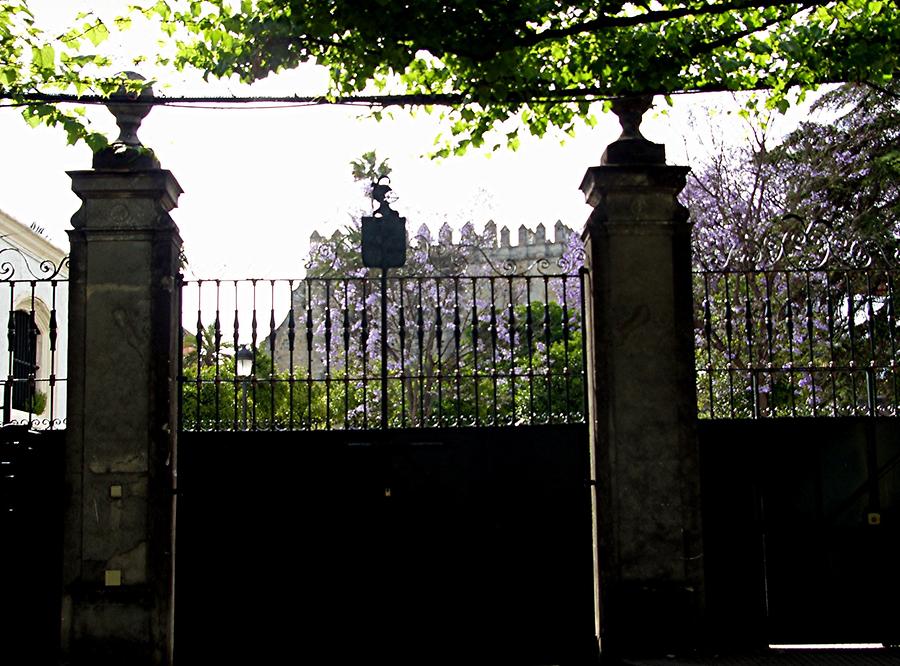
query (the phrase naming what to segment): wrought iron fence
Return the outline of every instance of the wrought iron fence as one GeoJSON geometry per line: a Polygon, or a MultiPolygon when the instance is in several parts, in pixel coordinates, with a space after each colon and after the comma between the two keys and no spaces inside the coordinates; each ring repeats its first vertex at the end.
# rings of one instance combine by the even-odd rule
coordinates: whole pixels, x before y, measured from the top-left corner
{"type": "Polygon", "coordinates": [[[65,426],[67,337],[65,333],[68,319],[68,258],[55,262],[46,259],[34,267],[33,261],[15,247],[0,248],[0,301],[7,304],[5,325],[6,329],[6,348],[0,356],[0,384],[2,388],[2,424],[28,425],[31,429],[57,429],[65,426]]]}
{"type": "Polygon", "coordinates": [[[583,422],[585,382],[581,328],[583,319],[582,273],[530,274],[379,277],[380,271],[359,271],[355,277],[309,277],[301,279],[196,280],[183,283],[185,311],[196,309],[196,322],[184,334],[181,380],[181,425],[184,430],[264,430],[355,429],[401,427],[412,428],[583,422]]]}
{"type": "Polygon", "coordinates": [[[700,416],[707,418],[760,418],[767,417],[876,416],[897,415],[900,402],[900,377],[897,370],[900,335],[897,318],[899,265],[896,254],[870,242],[839,238],[824,225],[797,226],[772,242],[755,245],[752,252],[731,252],[694,271],[694,289],[697,385],[700,416]]]}

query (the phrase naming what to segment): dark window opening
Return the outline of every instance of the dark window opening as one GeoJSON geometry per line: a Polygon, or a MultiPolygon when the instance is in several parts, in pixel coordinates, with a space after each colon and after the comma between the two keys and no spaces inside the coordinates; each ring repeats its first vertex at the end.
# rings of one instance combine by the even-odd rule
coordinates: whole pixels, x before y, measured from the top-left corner
{"type": "Polygon", "coordinates": [[[23,311],[14,311],[13,316],[13,332],[14,342],[12,360],[12,374],[13,381],[11,403],[13,408],[24,411],[34,411],[34,403],[35,389],[34,380],[37,370],[37,341],[39,332],[30,313],[23,311]]]}

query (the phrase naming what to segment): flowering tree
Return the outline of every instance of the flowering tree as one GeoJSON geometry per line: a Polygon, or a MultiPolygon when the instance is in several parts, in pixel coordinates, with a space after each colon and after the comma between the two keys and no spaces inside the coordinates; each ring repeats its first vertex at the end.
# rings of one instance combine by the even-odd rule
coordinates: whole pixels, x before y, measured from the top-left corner
{"type": "Polygon", "coordinates": [[[898,405],[898,385],[892,368],[896,360],[895,279],[897,237],[896,98],[888,91],[863,91],[851,85],[828,95],[821,104],[846,108],[835,124],[806,123],[770,150],[763,130],[756,131],[751,148],[719,152],[691,178],[685,193],[695,222],[694,243],[698,385],[701,410],[709,416],[892,413],[898,405]],[[880,95],[881,107],[874,106],[870,95],[880,95]]]}
{"type": "Polygon", "coordinates": [[[454,244],[449,226],[443,226],[436,240],[424,224],[409,243],[406,266],[391,272],[382,294],[379,274],[362,266],[358,247],[359,231],[355,225],[329,239],[322,239],[313,249],[301,308],[306,310],[309,373],[320,372],[319,393],[337,386],[344,401],[343,416],[349,425],[367,426],[377,420],[377,409],[383,398],[380,352],[384,344],[387,357],[387,395],[391,404],[390,425],[403,426],[501,423],[580,419],[583,387],[581,369],[580,305],[580,276],[566,271],[577,270],[574,242],[552,274],[545,262],[536,261],[545,273],[535,272],[536,266],[494,265],[484,248],[495,241],[467,224],[460,230],[460,241],[454,244]],[[387,312],[387,328],[382,332],[379,315],[383,298],[387,312]]]}
{"type": "Polygon", "coordinates": [[[805,122],[772,151],[772,161],[783,174],[784,181],[789,184],[785,195],[787,207],[795,209],[807,218],[827,220],[831,227],[845,235],[876,242],[892,250],[900,236],[900,108],[900,82],[896,80],[881,86],[853,84],[840,87],[826,94],[812,108],[828,112],[835,117],[833,122],[805,122]]]}

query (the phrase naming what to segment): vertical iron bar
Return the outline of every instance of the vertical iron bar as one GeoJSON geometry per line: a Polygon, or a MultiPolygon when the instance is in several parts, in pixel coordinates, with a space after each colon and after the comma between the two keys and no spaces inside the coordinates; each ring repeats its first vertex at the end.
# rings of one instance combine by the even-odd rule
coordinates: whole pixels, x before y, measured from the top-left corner
{"type": "Polygon", "coordinates": [[[275,280],[270,280],[270,319],[269,324],[270,328],[269,339],[270,365],[269,379],[270,389],[270,401],[269,430],[276,430],[276,425],[275,401],[276,385],[275,351],[276,341],[276,325],[274,309],[275,297],[275,280]]]}
{"type": "Polygon", "coordinates": [[[422,278],[417,278],[417,320],[418,361],[419,405],[419,415],[418,424],[421,428],[425,425],[424,416],[424,352],[423,348],[424,340],[424,322],[422,292],[422,278]]]}
{"type": "Polygon", "coordinates": [[[549,291],[549,277],[544,275],[544,314],[543,321],[546,362],[545,376],[546,394],[547,399],[546,406],[545,423],[554,423],[554,418],[552,406],[552,383],[551,374],[552,370],[551,341],[551,325],[549,291]]]}
{"type": "Polygon", "coordinates": [[[257,430],[257,409],[256,411],[258,380],[257,375],[258,337],[257,298],[257,279],[251,279],[252,291],[252,308],[251,331],[252,359],[251,382],[252,380],[252,408],[251,412],[252,418],[252,430],[257,430]]]}
{"type": "Polygon", "coordinates": [[[306,338],[307,372],[306,382],[307,394],[307,407],[306,426],[307,430],[313,430],[312,407],[313,400],[312,393],[313,371],[313,323],[312,300],[312,280],[307,277],[306,284],[307,288],[306,301],[306,310],[305,333],[306,338]]]}
{"type": "Polygon", "coordinates": [[[491,354],[492,358],[493,410],[491,425],[497,426],[498,414],[498,381],[497,358],[497,321],[495,283],[496,278],[491,275],[490,280],[491,303],[490,320],[491,354]]]}
{"type": "Polygon", "coordinates": [[[887,311],[890,346],[891,352],[889,365],[889,369],[892,379],[893,389],[893,396],[892,415],[897,415],[898,399],[898,379],[896,366],[897,358],[897,348],[895,336],[896,316],[895,318],[893,272],[889,270],[887,271],[888,285],[888,311],[887,311]]]}
{"type": "Polygon", "coordinates": [[[236,354],[239,348],[239,333],[238,288],[238,280],[233,280],[234,292],[234,302],[233,339],[233,345],[235,352],[234,365],[235,365],[232,379],[233,383],[233,430],[238,431],[238,405],[238,385],[239,379],[237,372],[236,354]]]}
{"type": "Polygon", "coordinates": [[[15,281],[10,281],[10,299],[7,331],[8,345],[8,375],[4,393],[3,424],[11,423],[11,415],[14,386],[14,371],[16,340],[15,311],[14,309],[15,289],[15,281]]]}
{"type": "Polygon", "coordinates": [[[460,355],[461,333],[461,322],[459,298],[459,276],[453,278],[454,292],[453,337],[454,335],[455,363],[455,380],[456,426],[460,426],[462,421],[461,408],[461,364],[460,355]]]}
{"type": "MultiPolygon", "coordinates": [[[[51,283],[51,305],[48,335],[50,356],[49,391],[49,415],[50,429],[55,429],[55,414],[56,416],[55,403],[56,397],[55,392],[56,380],[56,359],[58,328],[56,309],[57,289],[58,282],[54,279],[51,283]]],[[[183,349],[183,345],[179,344],[179,350],[183,349]]],[[[179,368],[179,377],[181,373],[181,369],[179,368]]],[[[181,285],[176,285],[179,290],[181,285]]],[[[179,389],[179,397],[181,392],[179,389]]]]}
{"type": "Polygon", "coordinates": [[[730,272],[724,272],[726,308],[725,313],[726,351],[726,362],[729,396],[729,410],[730,418],[735,418],[734,374],[734,370],[735,366],[734,362],[733,343],[733,313],[731,301],[730,276],[730,272]]]}
{"type": "Polygon", "coordinates": [[[214,325],[214,339],[215,369],[214,386],[215,390],[214,401],[215,414],[214,418],[215,428],[217,432],[221,427],[220,401],[221,363],[221,345],[222,335],[220,313],[220,292],[221,280],[215,280],[216,290],[215,301],[216,299],[216,307],[214,325]]]}
{"type": "Polygon", "coordinates": [[[528,356],[528,367],[527,371],[528,383],[529,413],[529,423],[534,425],[534,396],[533,347],[533,317],[531,299],[531,277],[525,277],[526,287],[526,320],[525,325],[526,345],[526,349],[528,356]]]}
{"type": "Polygon", "coordinates": [[[877,411],[877,390],[875,370],[877,359],[875,317],[873,305],[873,297],[871,279],[871,267],[865,271],[867,296],[866,300],[869,343],[870,359],[866,373],[867,385],[867,404],[869,416],[875,416],[877,411]]]}
{"type": "Polygon", "coordinates": [[[509,375],[511,404],[510,409],[510,419],[509,424],[513,426],[516,422],[516,409],[515,382],[516,376],[515,353],[515,318],[514,307],[513,280],[512,276],[507,276],[508,298],[508,319],[509,341],[509,352],[510,366],[509,375]]]}
{"type": "Polygon", "coordinates": [[[195,345],[197,357],[197,364],[196,370],[197,374],[195,379],[196,385],[195,426],[196,430],[203,430],[201,411],[202,368],[203,338],[203,328],[201,310],[203,280],[198,280],[197,284],[198,290],[198,305],[196,327],[196,338],[195,345]]]}
{"type": "Polygon", "coordinates": [[[399,307],[398,311],[399,327],[399,359],[401,395],[401,427],[407,427],[407,414],[406,403],[407,383],[408,377],[406,363],[406,328],[404,298],[404,294],[406,287],[405,278],[401,277],[398,280],[398,289],[399,307]]]}
{"type": "Polygon", "coordinates": [[[753,419],[760,419],[758,375],[756,371],[753,352],[753,335],[754,325],[751,299],[749,285],[749,273],[743,273],[744,281],[745,301],[744,305],[745,311],[745,332],[747,348],[747,367],[750,372],[750,377],[752,396],[752,401],[753,419]]]}
{"type": "Polygon", "coordinates": [[[362,312],[361,333],[362,380],[363,388],[362,394],[363,418],[363,428],[368,428],[368,347],[369,329],[367,304],[368,298],[368,280],[362,277],[362,295],[361,308],[362,312]]]}
{"type": "MultiPolygon", "coordinates": [[[[562,313],[564,360],[563,374],[565,395],[565,423],[571,423],[572,400],[571,399],[571,376],[569,344],[570,340],[570,327],[568,301],[567,297],[568,293],[568,280],[570,276],[564,275],[562,278],[562,294],[563,298],[562,313]]],[[[581,280],[581,274],[579,273],[579,280],[581,280]]],[[[582,325],[582,332],[584,328],[582,325]]]]}
{"type": "MultiPolygon", "coordinates": [[[[288,280],[289,294],[288,329],[287,331],[289,363],[288,391],[289,395],[288,406],[288,430],[293,432],[294,428],[295,363],[294,359],[296,332],[296,324],[294,311],[295,299],[294,280],[288,280]]],[[[296,289],[301,290],[302,286],[296,289]]]]}
{"type": "Polygon", "coordinates": [[[476,427],[481,425],[481,421],[479,399],[478,346],[479,342],[479,335],[478,331],[479,325],[477,307],[476,289],[477,290],[476,277],[471,277],[472,288],[471,292],[472,296],[472,352],[473,356],[472,377],[474,388],[474,424],[476,427]]]}
{"type": "Polygon", "coordinates": [[[811,394],[812,407],[813,417],[818,416],[818,404],[815,368],[815,346],[814,341],[815,335],[814,320],[813,297],[811,289],[811,271],[806,271],[806,305],[807,335],[809,347],[809,371],[811,394]]]}
{"type": "Polygon", "coordinates": [[[443,380],[444,380],[442,359],[443,355],[443,327],[440,282],[440,278],[434,278],[435,282],[435,293],[436,297],[435,306],[435,329],[436,351],[437,355],[436,359],[437,399],[438,423],[442,428],[444,424],[443,405],[443,380]]]}
{"type": "Polygon", "coordinates": [[[844,276],[846,281],[847,299],[847,323],[850,341],[850,368],[849,375],[851,383],[851,390],[853,415],[858,415],[858,398],[856,382],[856,350],[855,321],[855,305],[853,301],[852,280],[852,275],[849,271],[845,271],[844,276]]]}
{"type": "Polygon", "coordinates": [[[351,338],[350,329],[349,300],[349,280],[344,278],[344,304],[342,322],[342,337],[344,352],[344,429],[349,428],[349,404],[350,382],[349,375],[350,371],[349,352],[351,338]]]}
{"type": "Polygon", "coordinates": [[[825,272],[826,286],[827,310],[827,323],[829,342],[829,369],[832,397],[832,416],[837,416],[837,407],[835,367],[834,330],[835,330],[834,309],[833,301],[831,292],[832,288],[830,273],[825,272]]]}
{"type": "Polygon", "coordinates": [[[788,373],[791,416],[796,417],[795,375],[794,332],[793,309],[791,286],[791,280],[792,274],[786,271],[784,275],[786,290],[787,325],[789,366],[788,373]]]}
{"type": "Polygon", "coordinates": [[[764,310],[767,344],[767,368],[769,371],[769,389],[768,400],[769,416],[776,416],[775,404],[774,343],[774,316],[772,304],[771,273],[765,271],[764,275],[765,287],[765,303],[764,310]]]}
{"type": "MultiPolygon", "coordinates": [[[[177,406],[177,424],[179,433],[184,430],[184,390],[185,386],[184,367],[184,335],[183,312],[179,309],[178,318],[178,347],[177,362],[178,366],[177,371],[178,383],[177,406]]],[[[176,283],[175,287],[178,291],[179,297],[179,303],[183,303],[183,296],[185,287],[183,279],[183,275],[179,272],[176,278],[176,283]]],[[[55,328],[55,317],[51,318],[51,329],[55,328]]],[[[55,334],[52,339],[55,346],[55,334]]]]}
{"type": "MultiPolygon", "coordinates": [[[[709,418],[715,418],[715,399],[713,375],[712,350],[712,323],[709,279],[711,274],[707,271],[703,271],[704,291],[703,312],[704,310],[704,339],[706,350],[707,362],[706,366],[709,404],[709,418]]],[[[754,401],[758,404],[758,394],[754,401]]]]}
{"type": "Polygon", "coordinates": [[[331,364],[332,330],[331,278],[325,280],[325,299],[324,303],[325,311],[325,379],[326,401],[325,427],[327,431],[332,429],[331,414],[331,385],[332,381],[331,364]]]}
{"type": "Polygon", "coordinates": [[[380,277],[381,295],[381,329],[380,333],[381,355],[381,429],[386,430],[388,426],[388,373],[387,360],[388,356],[387,331],[387,280],[388,268],[382,268],[380,277]]]}
{"type": "MultiPolygon", "coordinates": [[[[30,283],[30,301],[29,324],[28,337],[29,335],[30,351],[33,355],[28,357],[30,362],[33,357],[36,362],[38,328],[36,323],[35,304],[37,282],[33,280],[30,283]]],[[[28,388],[26,394],[28,397],[27,405],[28,409],[28,422],[29,428],[33,427],[34,415],[34,402],[36,394],[36,363],[31,363],[29,369],[27,380],[27,384],[28,388]]]]}

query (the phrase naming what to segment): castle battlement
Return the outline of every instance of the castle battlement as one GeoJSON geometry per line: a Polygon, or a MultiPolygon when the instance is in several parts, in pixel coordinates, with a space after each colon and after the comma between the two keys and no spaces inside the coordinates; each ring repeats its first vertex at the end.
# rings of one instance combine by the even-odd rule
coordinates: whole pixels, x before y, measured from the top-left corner
{"type": "MultiPolygon", "coordinates": [[[[547,228],[543,223],[538,224],[533,231],[523,224],[517,229],[516,244],[512,242],[511,230],[506,226],[498,228],[494,220],[489,220],[484,226],[480,234],[475,231],[474,225],[468,223],[456,232],[447,224],[442,225],[435,240],[426,225],[421,225],[416,233],[410,236],[410,246],[416,247],[424,244],[428,246],[440,246],[445,251],[455,247],[464,250],[475,246],[481,250],[490,262],[516,262],[558,258],[562,256],[574,230],[557,220],[553,226],[553,240],[548,239],[547,228]]],[[[313,248],[329,239],[314,231],[310,237],[310,244],[313,248]]],[[[341,231],[335,231],[330,238],[333,240],[341,236],[341,231]]]]}

